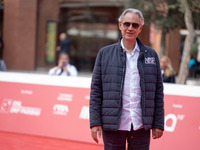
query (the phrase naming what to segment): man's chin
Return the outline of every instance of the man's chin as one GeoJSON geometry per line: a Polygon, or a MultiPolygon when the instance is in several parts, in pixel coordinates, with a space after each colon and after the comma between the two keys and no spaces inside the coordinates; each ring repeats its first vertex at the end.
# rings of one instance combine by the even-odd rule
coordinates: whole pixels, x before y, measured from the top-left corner
{"type": "Polygon", "coordinates": [[[128,41],[133,41],[137,38],[134,37],[126,36],[124,39],[128,41]]]}

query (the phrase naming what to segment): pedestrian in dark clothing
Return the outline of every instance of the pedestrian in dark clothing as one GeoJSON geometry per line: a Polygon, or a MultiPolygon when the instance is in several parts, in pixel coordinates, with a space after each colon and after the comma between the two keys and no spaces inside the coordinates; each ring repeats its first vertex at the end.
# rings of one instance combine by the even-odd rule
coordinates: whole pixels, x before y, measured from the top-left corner
{"type": "Polygon", "coordinates": [[[142,14],[139,10],[133,9],[126,9],[121,15],[118,20],[119,28],[121,30],[122,38],[120,38],[119,42],[105,47],[100,50],[97,56],[92,78],[90,98],[90,125],[92,138],[98,143],[97,133],[100,136],[102,131],[103,135],[104,146],[105,150],[125,150],[127,141],[129,150],[149,150],[150,138],[150,131],[152,128],[152,137],[156,139],[162,136],[164,128],[164,114],[163,91],[163,85],[159,59],[156,53],[153,49],[142,44],[142,42],[137,38],[144,24],[144,19],[142,14]]]}
{"type": "Polygon", "coordinates": [[[65,53],[69,55],[70,57],[70,51],[71,41],[68,39],[66,34],[65,33],[61,33],[59,37],[60,41],[59,47],[57,47],[57,49],[59,52],[60,53],[65,53]]]}

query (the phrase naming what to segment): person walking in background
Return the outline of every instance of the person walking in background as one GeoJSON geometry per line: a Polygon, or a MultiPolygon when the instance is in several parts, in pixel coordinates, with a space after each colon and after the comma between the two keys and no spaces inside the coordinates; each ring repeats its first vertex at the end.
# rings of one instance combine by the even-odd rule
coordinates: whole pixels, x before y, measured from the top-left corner
{"type": "Polygon", "coordinates": [[[63,52],[61,53],[60,53],[59,57],[58,66],[53,67],[51,70],[50,68],[49,75],[64,76],[76,76],[78,75],[78,71],[77,71],[76,67],[70,64],[69,63],[69,55],[63,52]]]}
{"type": "Polygon", "coordinates": [[[58,51],[60,52],[58,53],[63,53],[63,52],[68,54],[70,57],[70,50],[71,42],[67,37],[66,33],[61,33],[59,36],[60,42],[59,46],[55,49],[58,51]]]}
{"type": "Polygon", "coordinates": [[[90,110],[89,108],[91,134],[92,138],[98,143],[98,134],[100,138],[103,132],[104,150],[125,150],[127,141],[129,150],[149,150],[150,140],[150,131],[152,128],[152,136],[154,140],[162,136],[164,129],[164,114],[163,91],[163,83],[162,79],[159,59],[157,54],[153,49],[142,44],[142,42],[137,38],[142,29],[144,22],[143,14],[139,10],[133,9],[126,9],[121,15],[118,20],[118,24],[121,31],[122,38],[120,38],[119,42],[105,47],[100,50],[97,56],[92,77],[90,99],[90,110]]]}
{"type": "Polygon", "coordinates": [[[171,62],[170,58],[166,56],[162,56],[164,57],[161,57],[160,62],[161,70],[162,74],[163,82],[171,83],[175,83],[175,73],[173,68],[171,62]]]}
{"type": "Polygon", "coordinates": [[[3,53],[3,48],[4,44],[3,46],[3,41],[1,37],[0,38],[0,71],[7,71],[7,68],[5,63],[2,57],[3,53]]]}

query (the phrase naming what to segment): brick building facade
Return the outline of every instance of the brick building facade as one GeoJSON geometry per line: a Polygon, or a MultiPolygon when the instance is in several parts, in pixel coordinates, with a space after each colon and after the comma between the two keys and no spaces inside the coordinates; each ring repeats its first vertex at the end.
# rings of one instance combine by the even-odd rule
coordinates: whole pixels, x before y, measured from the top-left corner
{"type": "MultiPolygon", "coordinates": [[[[109,35],[120,31],[118,29],[117,19],[119,15],[124,7],[124,0],[112,1],[114,0],[91,0],[89,1],[81,0],[15,0],[5,0],[3,10],[4,14],[3,23],[3,30],[4,48],[3,57],[9,70],[34,70],[38,68],[50,68],[56,64],[56,51],[54,55],[55,59],[53,63],[49,63],[46,61],[47,49],[48,23],[51,22],[55,24],[56,30],[55,46],[59,44],[58,35],[62,32],[68,33],[72,43],[72,50],[71,61],[78,69],[87,70],[91,70],[97,53],[100,47],[117,41],[119,36],[113,39],[109,39],[109,35]],[[95,32],[98,36],[90,35],[90,30],[95,32]],[[87,33],[87,36],[81,36],[82,32],[87,33]],[[79,50],[80,49],[81,53],[75,54],[75,51],[79,50]],[[73,33],[75,28],[78,35],[73,33]],[[104,33],[103,37],[99,36],[104,33]],[[94,43],[91,47],[91,42],[94,43]]],[[[176,51],[179,45],[174,42],[171,36],[175,38],[179,35],[171,33],[166,41],[168,45],[166,53],[173,57],[172,63],[177,64],[177,56],[180,54],[176,51]],[[171,44],[172,41],[174,44],[171,44]]],[[[150,31],[148,27],[144,27],[140,37],[145,45],[150,45],[149,36],[150,31]]],[[[157,48],[160,46],[155,46],[157,41],[151,46],[157,48]]]]}
{"type": "Polygon", "coordinates": [[[6,63],[8,69],[27,70],[33,70],[35,67],[35,61],[36,37],[37,23],[36,25],[37,15],[37,0],[29,0],[31,1],[23,0],[7,0],[5,1],[4,2],[4,12],[3,29],[4,49],[3,53],[3,57],[6,63]]]}
{"type": "Polygon", "coordinates": [[[3,30],[4,48],[3,57],[6,63],[8,69],[13,70],[33,70],[38,67],[46,67],[47,65],[44,60],[45,56],[46,24],[49,20],[57,21],[58,19],[59,8],[58,1],[54,0],[39,0],[41,1],[35,0],[5,0],[4,3],[4,13],[3,30]]]}

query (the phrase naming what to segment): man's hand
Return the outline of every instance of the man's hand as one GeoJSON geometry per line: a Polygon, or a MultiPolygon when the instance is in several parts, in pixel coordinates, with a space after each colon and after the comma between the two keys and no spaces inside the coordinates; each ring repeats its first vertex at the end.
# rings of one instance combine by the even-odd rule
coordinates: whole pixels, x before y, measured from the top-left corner
{"type": "Polygon", "coordinates": [[[152,138],[155,139],[159,138],[163,135],[163,131],[159,129],[155,129],[157,128],[153,129],[152,130],[152,138]]]}
{"type": "Polygon", "coordinates": [[[63,66],[63,61],[59,61],[58,64],[58,68],[60,68],[60,70],[63,66]]]}
{"type": "Polygon", "coordinates": [[[99,141],[97,135],[98,133],[99,138],[101,138],[102,130],[101,126],[95,126],[91,128],[91,135],[95,142],[98,143],[99,141]]]}

